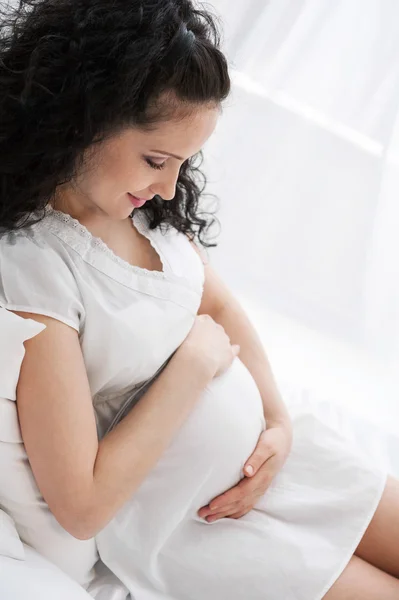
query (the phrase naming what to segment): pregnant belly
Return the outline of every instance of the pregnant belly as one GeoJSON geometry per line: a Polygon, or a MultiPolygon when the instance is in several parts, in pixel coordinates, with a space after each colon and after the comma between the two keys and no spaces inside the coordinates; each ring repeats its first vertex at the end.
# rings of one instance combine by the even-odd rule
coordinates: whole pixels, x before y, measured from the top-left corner
{"type": "Polygon", "coordinates": [[[215,497],[238,483],[243,475],[242,469],[253,450],[265,425],[261,397],[252,376],[240,360],[236,358],[227,372],[215,378],[204,390],[186,421],[158,462],[135,493],[118,512],[110,523],[96,538],[101,558],[123,581],[123,575],[128,573],[130,584],[135,578],[142,579],[144,573],[155,571],[158,558],[172,549],[174,542],[178,543],[179,536],[193,537],[187,530],[200,524],[208,529],[212,526],[198,516],[198,510],[215,497]]]}
{"type": "Polygon", "coordinates": [[[252,452],[265,425],[261,396],[250,373],[237,357],[225,373],[213,379],[200,396],[194,408],[166,451],[129,502],[145,511],[147,519],[150,508],[154,506],[154,513],[151,518],[164,526],[164,518],[172,526],[173,515],[178,519],[189,514],[195,518],[198,509],[219,494],[238,483],[243,475],[242,470],[246,461],[252,452]]]}

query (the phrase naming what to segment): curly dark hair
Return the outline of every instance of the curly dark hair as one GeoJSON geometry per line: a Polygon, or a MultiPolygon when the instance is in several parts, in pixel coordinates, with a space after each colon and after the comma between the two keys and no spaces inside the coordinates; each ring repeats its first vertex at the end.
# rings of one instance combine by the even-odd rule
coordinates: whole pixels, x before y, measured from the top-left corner
{"type": "MultiPolygon", "coordinates": [[[[220,37],[215,16],[202,6],[195,6],[191,0],[20,0],[17,7],[1,4],[0,53],[0,229],[8,231],[25,226],[43,218],[46,206],[53,198],[57,187],[74,179],[83,165],[83,155],[88,148],[128,126],[151,130],[159,123],[172,117],[180,105],[192,110],[199,105],[219,105],[229,95],[230,85],[227,61],[220,49],[220,37]]],[[[199,199],[205,188],[206,178],[200,168],[204,156],[200,153],[184,162],[180,170],[174,200],[164,202],[158,195],[140,209],[149,214],[151,229],[163,223],[172,225],[207,247],[217,245],[205,242],[200,235],[217,220],[204,211],[198,216],[199,199]]]]}

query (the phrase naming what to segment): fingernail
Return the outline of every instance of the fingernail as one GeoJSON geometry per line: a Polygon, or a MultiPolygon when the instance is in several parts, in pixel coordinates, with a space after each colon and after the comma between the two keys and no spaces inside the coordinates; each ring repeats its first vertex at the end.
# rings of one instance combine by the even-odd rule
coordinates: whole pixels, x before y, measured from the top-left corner
{"type": "Polygon", "coordinates": [[[250,475],[252,475],[254,471],[254,468],[250,465],[248,465],[245,470],[246,470],[246,472],[250,475]]]}

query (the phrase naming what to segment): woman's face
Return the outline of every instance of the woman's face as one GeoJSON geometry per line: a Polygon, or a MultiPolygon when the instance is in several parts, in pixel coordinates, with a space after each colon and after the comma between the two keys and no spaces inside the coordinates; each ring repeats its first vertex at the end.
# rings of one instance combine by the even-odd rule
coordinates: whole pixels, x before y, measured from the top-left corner
{"type": "Polygon", "coordinates": [[[137,129],[129,128],[99,145],[92,147],[88,166],[72,185],[62,186],[57,190],[55,207],[67,212],[78,213],[82,211],[116,220],[124,219],[129,216],[134,208],[130,195],[140,198],[151,199],[157,194],[166,201],[174,198],[176,184],[182,163],[200,150],[215,128],[219,112],[218,108],[201,108],[191,116],[162,123],[153,131],[147,132],[137,129]]]}

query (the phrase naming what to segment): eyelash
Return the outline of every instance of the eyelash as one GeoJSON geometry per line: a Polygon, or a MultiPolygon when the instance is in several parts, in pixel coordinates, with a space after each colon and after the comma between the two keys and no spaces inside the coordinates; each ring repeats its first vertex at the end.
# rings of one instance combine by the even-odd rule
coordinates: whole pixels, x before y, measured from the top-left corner
{"type": "Polygon", "coordinates": [[[148,165],[152,168],[155,169],[160,170],[164,168],[166,163],[165,162],[160,164],[155,163],[153,162],[148,158],[145,159],[145,160],[148,165]]]}

